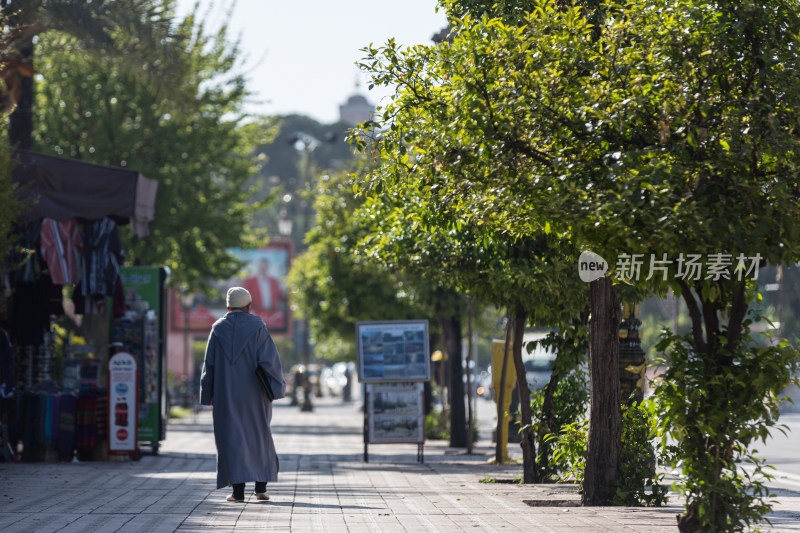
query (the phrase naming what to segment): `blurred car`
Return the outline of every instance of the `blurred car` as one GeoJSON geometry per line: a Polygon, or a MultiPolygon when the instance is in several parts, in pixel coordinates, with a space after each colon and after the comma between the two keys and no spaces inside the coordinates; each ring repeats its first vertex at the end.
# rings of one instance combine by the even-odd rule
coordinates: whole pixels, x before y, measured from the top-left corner
{"type": "Polygon", "coordinates": [[[545,388],[549,382],[552,371],[553,359],[543,358],[535,358],[524,361],[524,366],[526,373],[526,380],[531,391],[538,390],[545,388]]]}
{"type": "MultiPolygon", "coordinates": [[[[526,349],[528,353],[523,362],[526,374],[526,380],[531,391],[540,390],[546,387],[549,382],[552,371],[553,363],[556,357],[556,353],[537,344],[532,347],[527,345],[526,349]]],[[[541,340],[544,335],[539,334],[530,338],[529,342],[534,341],[541,340]]]]}
{"type": "Polygon", "coordinates": [[[326,367],[321,370],[320,381],[322,387],[328,395],[337,397],[344,395],[348,382],[355,374],[355,364],[351,362],[337,362],[330,367],[326,367]]]}
{"type": "Polygon", "coordinates": [[[491,370],[491,366],[485,370],[481,371],[478,377],[479,384],[477,388],[477,392],[478,396],[488,400],[491,400],[493,396],[492,377],[491,370]]]}

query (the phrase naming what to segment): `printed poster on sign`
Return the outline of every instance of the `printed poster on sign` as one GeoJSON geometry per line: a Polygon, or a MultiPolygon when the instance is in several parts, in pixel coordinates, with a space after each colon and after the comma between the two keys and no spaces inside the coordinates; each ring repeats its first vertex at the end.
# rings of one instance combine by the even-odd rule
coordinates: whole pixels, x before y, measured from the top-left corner
{"type": "Polygon", "coordinates": [[[368,383],[394,381],[425,381],[430,379],[428,332],[428,320],[408,320],[406,321],[359,322],[356,325],[357,359],[360,381],[368,383]]]}
{"type": "Polygon", "coordinates": [[[423,389],[423,382],[390,382],[366,384],[368,395],[369,443],[415,443],[422,444],[424,440],[423,389]]]}
{"type": "Polygon", "coordinates": [[[110,454],[138,454],[138,431],[137,388],[136,384],[137,374],[137,361],[130,353],[120,352],[111,357],[109,363],[109,436],[108,441],[110,454]]]}

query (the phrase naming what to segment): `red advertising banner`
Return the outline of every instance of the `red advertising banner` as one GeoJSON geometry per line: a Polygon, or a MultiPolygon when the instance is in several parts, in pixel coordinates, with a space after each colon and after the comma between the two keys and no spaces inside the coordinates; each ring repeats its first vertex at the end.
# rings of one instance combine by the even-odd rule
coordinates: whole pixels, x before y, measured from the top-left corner
{"type": "Polygon", "coordinates": [[[290,240],[274,239],[265,247],[254,250],[233,249],[233,252],[246,264],[240,275],[229,280],[217,284],[217,296],[210,299],[198,296],[193,297],[191,302],[185,301],[174,291],[170,291],[170,310],[172,331],[208,332],[215,321],[226,313],[225,294],[228,288],[234,286],[242,286],[250,292],[252,297],[251,312],[263,319],[271,334],[277,336],[288,336],[292,334],[292,318],[286,285],[286,277],[289,271],[293,254],[293,246],[290,240]]]}

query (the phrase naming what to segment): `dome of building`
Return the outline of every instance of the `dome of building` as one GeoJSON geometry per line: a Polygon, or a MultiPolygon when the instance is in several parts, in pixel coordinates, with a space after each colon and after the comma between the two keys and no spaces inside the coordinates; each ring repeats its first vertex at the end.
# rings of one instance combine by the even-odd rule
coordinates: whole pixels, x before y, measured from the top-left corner
{"type": "Polygon", "coordinates": [[[346,104],[340,105],[340,120],[350,124],[355,125],[372,119],[376,108],[362,95],[355,94],[348,97],[346,104]]]}

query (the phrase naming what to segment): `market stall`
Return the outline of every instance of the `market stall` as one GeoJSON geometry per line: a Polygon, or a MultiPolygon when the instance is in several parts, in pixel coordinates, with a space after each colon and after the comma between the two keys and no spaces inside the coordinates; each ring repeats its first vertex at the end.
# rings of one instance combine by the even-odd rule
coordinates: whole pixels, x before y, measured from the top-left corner
{"type": "MultiPolygon", "coordinates": [[[[109,346],[125,341],[118,325],[127,318],[153,317],[151,344],[129,345],[132,355],[141,361],[139,368],[157,390],[145,395],[145,380],[138,379],[138,399],[158,399],[161,367],[165,351],[154,310],[144,309],[124,282],[121,270],[124,258],[119,231],[125,225],[139,238],[147,237],[154,212],[157,183],[134,170],[93,164],[18,150],[14,158],[13,180],[25,209],[17,223],[18,244],[3,257],[0,303],[0,326],[6,332],[10,347],[0,366],[0,426],[3,450],[0,456],[27,461],[106,458],[109,416],[108,383],[109,346]]],[[[158,423],[145,433],[151,445],[164,437],[162,426],[158,423]]],[[[158,290],[163,291],[166,275],[157,274],[158,290]]],[[[163,414],[163,406],[157,404],[155,411],[163,414]]]]}

